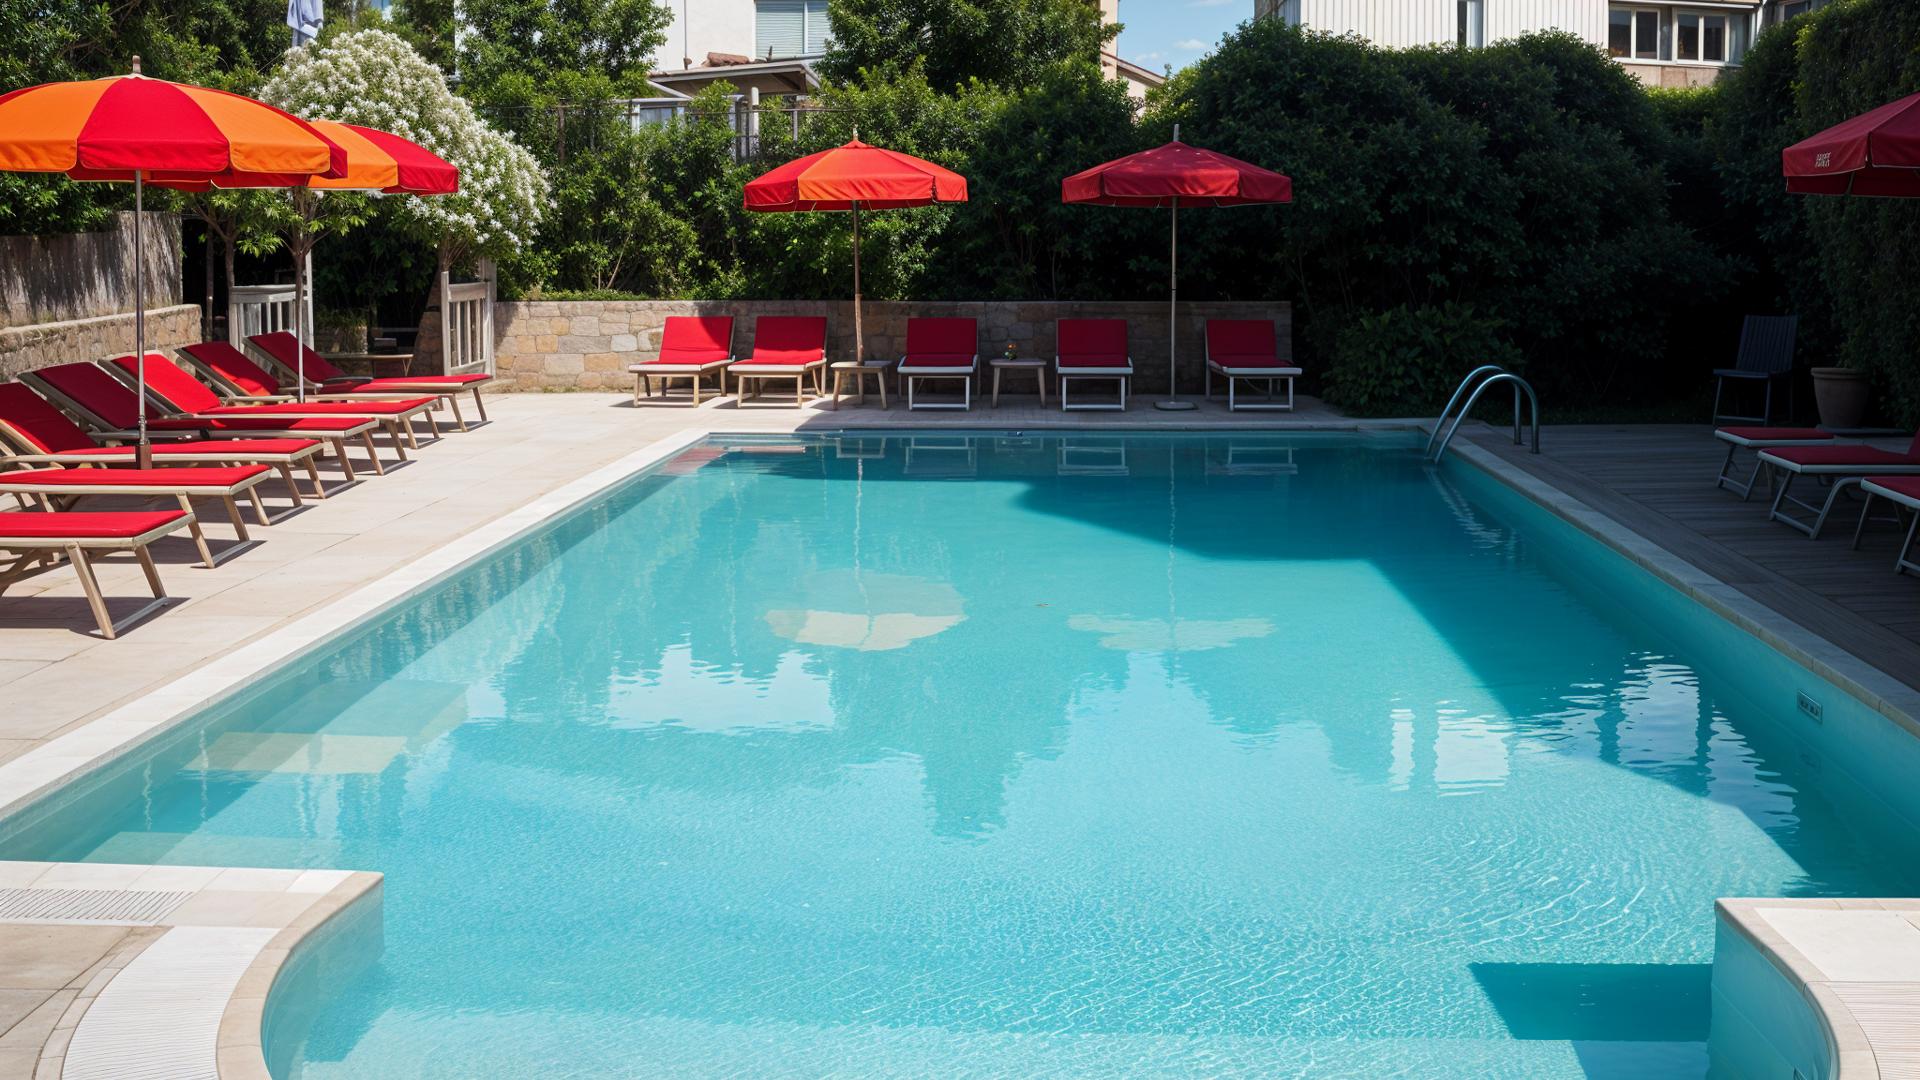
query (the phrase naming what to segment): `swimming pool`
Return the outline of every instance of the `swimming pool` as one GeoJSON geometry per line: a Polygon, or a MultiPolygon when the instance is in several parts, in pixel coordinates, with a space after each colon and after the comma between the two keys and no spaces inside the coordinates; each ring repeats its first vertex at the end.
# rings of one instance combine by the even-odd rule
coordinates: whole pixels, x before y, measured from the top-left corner
{"type": "Polygon", "coordinates": [[[1912,893],[1916,830],[1824,756],[1740,648],[1711,637],[1657,583],[1467,466],[1426,467],[1405,435],[719,437],[289,668],[10,831],[0,857],[372,869],[386,873],[383,956],[351,983],[326,985],[311,1030],[272,1032],[282,1076],[953,1075],[1704,1076],[1714,897],[1912,893]]]}

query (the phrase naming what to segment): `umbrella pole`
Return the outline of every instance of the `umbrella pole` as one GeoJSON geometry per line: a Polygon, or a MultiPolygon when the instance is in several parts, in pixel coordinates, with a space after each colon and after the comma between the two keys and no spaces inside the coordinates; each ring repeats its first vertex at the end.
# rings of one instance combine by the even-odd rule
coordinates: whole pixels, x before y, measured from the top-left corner
{"type": "Polygon", "coordinates": [[[853,251],[854,291],[855,352],[854,361],[856,365],[864,365],[863,320],[863,301],[861,289],[860,240],[859,228],[860,220],[860,210],[858,200],[852,202],[852,229],[853,251]]]}
{"type": "Polygon", "coordinates": [[[134,237],[136,272],[135,302],[136,370],[138,387],[137,418],[138,436],[136,466],[143,469],[152,467],[152,453],[147,431],[147,404],[145,394],[145,349],[144,314],[146,305],[144,277],[145,260],[143,215],[143,170],[135,170],[135,210],[134,237]]]}
{"type": "Polygon", "coordinates": [[[1177,295],[1178,197],[1174,196],[1171,205],[1170,266],[1169,355],[1169,391],[1167,399],[1154,403],[1157,409],[1172,411],[1182,411],[1196,408],[1194,402],[1176,400],[1177,348],[1177,295]]]}

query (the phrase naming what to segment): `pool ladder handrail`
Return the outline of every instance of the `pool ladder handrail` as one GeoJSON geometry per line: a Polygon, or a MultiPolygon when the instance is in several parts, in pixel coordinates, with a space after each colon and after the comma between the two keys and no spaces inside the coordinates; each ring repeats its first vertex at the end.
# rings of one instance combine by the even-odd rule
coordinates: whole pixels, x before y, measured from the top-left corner
{"type": "Polygon", "coordinates": [[[1512,383],[1514,388],[1513,423],[1513,443],[1522,446],[1521,398],[1523,391],[1530,407],[1531,433],[1531,453],[1539,454],[1539,422],[1537,394],[1525,379],[1497,364],[1487,364],[1476,368],[1464,378],[1435,422],[1424,454],[1433,462],[1438,463],[1460,425],[1486,390],[1499,383],[1512,383]],[[1455,411],[1464,395],[1466,404],[1455,411]],[[1446,424],[1451,415],[1452,425],[1446,424]]]}

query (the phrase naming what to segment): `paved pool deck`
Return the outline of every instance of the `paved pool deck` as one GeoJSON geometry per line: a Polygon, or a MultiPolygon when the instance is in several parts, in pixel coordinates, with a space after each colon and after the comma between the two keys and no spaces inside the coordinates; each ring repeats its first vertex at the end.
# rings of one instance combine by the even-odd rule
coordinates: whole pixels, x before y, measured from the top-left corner
{"type": "MultiPolygon", "coordinates": [[[[158,721],[236,681],[224,674],[298,640],[303,627],[345,620],[380,603],[380,590],[419,585],[570,498],[708,431],[768,433],[845,428],[1018,430],[1199,428],[1216,431],[1407,425],[1346,421],[1307,398],[1296,413],[1229,413],[1216,403],[1191,412],[1162,412],[1141,398],[1126,412],[1062,412],[1025,395],[963,413],[873,407],[743,408],[732,403],[634,405],[622,394],[499,395],[489,398],[490,423],[422,448],[413,461],[255,531],[256,545],[210,570],[199,568],[186,541],[167,540],[154,549],[176,602],[112,641],[99,640],[74,575],[60,566],[18,584],[0,600],[0,808],[17,804],[158,721]]],[[[265,1076],[257,1042],[266,989],[299,940],[346,910],[379,898],[378,874],[303,877],[300,872],[0,862],[0,1076],[265,1076]],[[127,1067],[126,1047],[173,1036],[173,1063],[158,1071],[127,1067]],[[178,1033],[161,1030],[162,1002],[193,1001],[195,1022],[178,1033]]],[[[1490,430],[1472,433],[1462,450],[1541,482],[1639,544],[1651,539],[1682,559],[1698,554],[1684,520],[1650,524],[1573,461],[1553,456],[1563,429],[1547,430],[1548,461],[1513,455],[1490,430]]],[[[116,556],[100,565],[101,584],[121,614],[145,604],[138,564],[116,556]]],[[[1711,457],[1715,443],[1704,428],[1614,432],[1615,438],[1684,439],[1689,452],[1711,457]]],[[[1777,625],[1794,629],[1798,594],[1757,592],[1749,596],[1777,625]]],[[[1806,631],[1870,634],[1876,625],[1868,615],[1849,626],[1838,603],[1806,631]]],[[[1884,591],[1920,606],[1920,583],[1885,574],[1884,591]]],[[[1821,941],[1859,933],[1871,950],[1872,925],[1841,921],[1821,941]]],[[[1710,468],[1697,477],[1698,500],[1738,502],[1712,489],[1710,468]]],[[[234,542],[224,523],[208,521],[210,538],[234,542]]],[[[1737,559],[1740,551],[1723,543],[1715,559],[1737,559]]],[[[1724,561],[1716,572],[1752,573],[1724,561]]]]}

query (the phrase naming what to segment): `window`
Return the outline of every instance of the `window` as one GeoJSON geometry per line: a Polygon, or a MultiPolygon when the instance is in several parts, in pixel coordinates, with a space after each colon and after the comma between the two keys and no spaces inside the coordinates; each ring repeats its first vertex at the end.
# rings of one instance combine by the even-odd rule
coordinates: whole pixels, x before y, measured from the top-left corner
{"type": "Polygon", "coordinates": [[[1483,46],[1485,42],[1483,14],[1483,0],[1457,0],[1457,44],[1462,48],[1483,46]]]}
{"type": "Polygon", "coordinates": [[[825,52],[828,33],[827,0],[756,0],[755,60],[784,59],[806,56],[817,56],[825,52]]]}
{"type": "Polygon", "coordinates": [[[1660,16],[1657,10],[1616,7],[1610,10],[1608,47],[1610,55],[1616,58],[1654,60],[1659,59],[1660,16]]]}
{"type": "Polygon", "coordinates": [[[1675,15],[1674,59],[1684,62],[1728,63],[1737,61],[1745,40],[1735,41],[1736,30],[1744,30],[1744,26],[1737,26],[1727,14],[1682,11],[1675,15]]]}

